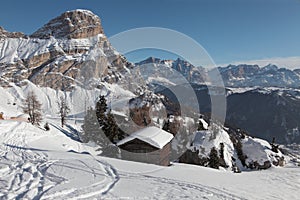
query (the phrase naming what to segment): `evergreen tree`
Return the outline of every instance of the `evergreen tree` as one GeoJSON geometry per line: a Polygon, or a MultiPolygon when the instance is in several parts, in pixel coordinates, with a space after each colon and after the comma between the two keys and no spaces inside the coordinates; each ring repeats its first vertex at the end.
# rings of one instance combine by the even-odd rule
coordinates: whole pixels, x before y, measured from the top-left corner
{"type": "Polygon", "coordinates": [[[222,159],[224,159],[224,143],[220,143],[220,148],[219,152],[221,160],[222,159]]]}
{"type": "Polygon", "coordinates": [[[168,118],[167,121],[164,121],[163,128],[161,128],[165,131],[170,132],[170,122],[168,118]]]}
{"type": "Polygon", "coordinates": [[[103,126],[106,120],[106,114],[105,114],[108,107],[107,104],[106,100],[104,95],[101,95],[98,102],[96,104],[96,113],[98,121],[101,127],[103,126]]]}
{"type": "Polygon", "coordinates": [[[119,133],[119,129],[113,115],[110,110],[108,113],[104,122],[103,128],[102,128],[105,134],[109,139],[109,140],[113,142],[116,137],[118,138],[119,133]]]}
{"type": "Polygon", "coordinates": [[[29,120],[33,125],[35,124],[39,125],[39,124],[41,121],[42,120],[41,107],[42,104],[38,101],[37,96],[32,92],[33,91],[29,92],[27,97],[26,98],[23,103],[23,112],[29,115],[29,120]]]}
{"type": "Polygon", "coordinates": [[[238,139],[235,146],[237,153],[239,159],[244,167],[247,166],[246,163],[246,157],[243,152],[242,145],[241,141],[238,139]]]}
{"type": "Polygon", "coordinates": [[[213,147],[210,152],[209,157],[209,164],[208,162],[209,167],[217,169],[219,169],[220,163],[220,162],[217,149],[214,147],[213,147]]]}
{"type": "Polygon", "coordinates": [[[104,133],[112,143],[115,139],[123,139],[123,138],[125,134],[124,132],[120,130],[110,109],[106,115],[106,113],[108,108],[106,100],[104,96],[102,95],[101,95],[98,102],[96,104],[96,113],[97,119],[104,133]]]}
{"type": "Polygon", "coordinates": [[[275,137],[273,137],[271,145],[271,150],[276,153],[279,153],[279,145],[275,144],[275,137]]]}
{"type": "Polygon", "coordinates": [[[50,127],[47,121],[44,126],[45,130],[48,131],[50,130],[50,127]]]}
{"type": "Polygon", "coordinates": [[[223,168],[228,168],[229,167],[226,163],[224,157],[224,143],[220,143],[219,156],[220,154],[220,166],[225,167],[223,168]]]}

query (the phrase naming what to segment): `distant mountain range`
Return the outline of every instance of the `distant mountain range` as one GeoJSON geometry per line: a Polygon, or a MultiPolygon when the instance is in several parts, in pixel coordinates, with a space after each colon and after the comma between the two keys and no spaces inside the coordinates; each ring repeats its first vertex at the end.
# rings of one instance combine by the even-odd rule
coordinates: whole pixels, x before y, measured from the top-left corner
{"type": "MultiPolygon", "coordinates": [[[[252,65],[243,64],[239,65],[229,65],[226,67],[219,67],[212,70],[218,70],[222,77],[225,87],[263,87],[300,88],[300,69],[291,70],[286,68],[280,68],[275,65],[270,64],[264,67],[260,67],[257,65],[252,65]]],[[[143,67],[149,65],[163,65],[171,68],[181,73],[188,81],[192,83],[203,84],[209,79],[209,74],[213,71],[207,71],[204,67],[198,66],[199,67],[194,66],[188,62],[180,59],[174,60],[162,60],[158,58],[149,57],[147,59],[135,64],[143,67]]]]}
{"type": "Polygon", "coordinates": [[[229,87],[251,87],[255,86],[266,87],[285,87],[300,88],[300,69],[291,70],[284,68],[279,68],[275,65],[270,64],[264,67],[260,67],[257,65],[230,65],[226,67],[220,67],[218,68],[222,76],[225,85],[229,87]]]}

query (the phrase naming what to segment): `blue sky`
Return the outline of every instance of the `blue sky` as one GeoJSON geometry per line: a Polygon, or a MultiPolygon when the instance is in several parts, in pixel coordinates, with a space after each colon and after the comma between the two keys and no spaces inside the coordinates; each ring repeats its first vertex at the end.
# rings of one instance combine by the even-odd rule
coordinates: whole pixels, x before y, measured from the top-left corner
{"type": "MultiPolygon", "coordinates": [[[[51,19],[66,11],[79,8],[84,9],[88,9],[100,16],[105,32],[108,37],[118,33],[129,29],[148,26],[169,28],[183,33],[191,37],[201,44],[211,56],[215,62],[219,64],[232,63],[239,61],[255,61],[259,62],[263,59],[267,62],[274,60],[284,60],[288,63],[290,57],[296,58],[293,61],[297,66],[300,55],[300,0],[146,0],[29,0],[7,0],[1,1],[0,14],[0,25],[10,31],[20,31],[29,34],[33,32],[51,19]]],[[[167,57],[176,57],[173,55],[165,54],[160,51],[154,52],[148,51],[133,55],[128,55],[132,60],[142,58],[152,53],[156,56],[167,57]]]]}

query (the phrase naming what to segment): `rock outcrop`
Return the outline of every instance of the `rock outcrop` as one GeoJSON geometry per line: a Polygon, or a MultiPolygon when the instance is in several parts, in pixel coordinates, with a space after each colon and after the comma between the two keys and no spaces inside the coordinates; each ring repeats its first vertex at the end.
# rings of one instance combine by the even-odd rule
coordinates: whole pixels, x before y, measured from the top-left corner
{"type": "Polygon", "coordinates": [[[75,10],[73,11],[69,11],[64,13],[60,16],[50,21],[45,25],[30,36],[30,37],[37,38],[47,39],[51,37],[60,38],[76,39],[92,37],[99,34],[103,34],[103,31],[100,18],[94,14],[90,11],[84,10],[75,10]]]}
{"type": "Polygon", "coordinates": [[[6,31],[3,27],[0,26],[0,39],[3,38],[24,38],[26,37],[24,33],[18,32],[10,32],[6,31]]]}
{"type": "Polygon", "coordinates": [[[21,33],[10,33],[1,28],[0,31],[0,86],[7,87],[11,81],[22,86],[23,80],[27,79],[36,84],[42,86],[50,87],[55,89],[70,90],[76,84],[84,85],[86,87],[95,87],[100,79],[111,83],[119,80],[122,76],[121,72],[131,65],[124,56],[121,55],[113,48],[104,34],[99,17],[89,11],[83,10],[67,11],[60,16],[52,20],[30,36],[26,36],[21,33]]]}

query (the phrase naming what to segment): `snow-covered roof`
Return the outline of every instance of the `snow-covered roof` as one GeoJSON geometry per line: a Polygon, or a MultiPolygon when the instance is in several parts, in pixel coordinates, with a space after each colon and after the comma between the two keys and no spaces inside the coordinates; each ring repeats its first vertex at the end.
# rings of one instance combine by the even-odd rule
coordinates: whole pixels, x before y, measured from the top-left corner
{"type": "Polygon", "coordinates": [[[118,142],[117,145],[119,146],[126,143],[131,141],[135,139],[138,139],[147,143],[151,145],[160,149],[161,149],[173,139],[173,135],[157,127],[151,126],[149,126],[131,134],[131,135],[118,142]]]}

